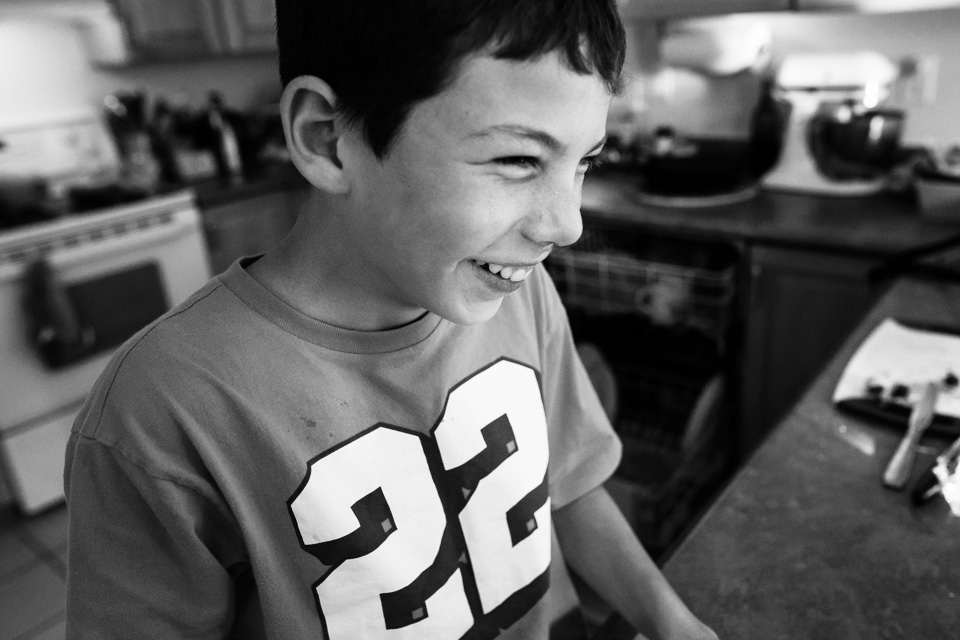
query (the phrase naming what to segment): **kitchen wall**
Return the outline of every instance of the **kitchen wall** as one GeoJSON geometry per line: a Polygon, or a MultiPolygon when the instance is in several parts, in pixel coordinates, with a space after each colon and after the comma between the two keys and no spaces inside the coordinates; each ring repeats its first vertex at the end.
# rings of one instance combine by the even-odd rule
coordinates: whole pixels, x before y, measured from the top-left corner
{"type": "Polygon", "coordinates": [[[145,66],[119,70],[106,70],[93,67],[88,61],[84,42],[78,30],[67,22],[16,18],[0,20],[0,122],[88,106],[99,108],[104,96],[118,90],[144,88],[152,95],[179,96],[189,104],[200,105],[204,103],[210,90],[218,90],[224,95],[228,105],[238,107],[255,106],[276,100],[279,95],[279,83],[274,56],[266,55],[198,62],[145,66]]]}
{"type": "MultiPolygon", "coordinates": [[[[822,13],[754,14],[754,18],[768,24],[773,35],[773,65],[787,53],[795,51],[851,51],[869,49],[881,52],[895,60],[908,56],[936,56],[939,61],[936,95],[933,103],[909,105],[904,140],[912,143],[960,141],[960,8],[879,14],[822,13]]],[[[640,118],[642,126],[651,127],[664,123],[673,125],[690,135],[712,133],[730,137],[744,136],[749,120],[749,112],[757,95],[757,83],[744,75],[707,81],[680,70],[665,82],[654,73],[657,69],[657,48],[649,43],[657,37],[657,30],[649,25],[634,24],[631,30],[630,47],[631,69],[640,82],[633,101],[644,106],[640,118]]]]}

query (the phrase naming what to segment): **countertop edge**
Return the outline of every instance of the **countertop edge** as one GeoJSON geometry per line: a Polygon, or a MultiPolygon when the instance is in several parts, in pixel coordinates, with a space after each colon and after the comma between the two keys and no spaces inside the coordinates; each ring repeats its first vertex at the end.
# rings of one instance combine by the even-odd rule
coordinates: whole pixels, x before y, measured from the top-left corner
{"type": "Polygon", "coordinates": [[[583,185],[581,208],[583,215],[593,223],[631,226],[665,234],[733,242],[747,242],[876,257],[885,257],[941,240],[960,231],[960,210],[955,221],[925,219],[910,195],[882,195],[851,197],[836,197],[760,190],[756,196],[745,201],[721,206],[693,207],[652,206],[639,201],[635,178],[623,174],[588,176],[583,185]]]}

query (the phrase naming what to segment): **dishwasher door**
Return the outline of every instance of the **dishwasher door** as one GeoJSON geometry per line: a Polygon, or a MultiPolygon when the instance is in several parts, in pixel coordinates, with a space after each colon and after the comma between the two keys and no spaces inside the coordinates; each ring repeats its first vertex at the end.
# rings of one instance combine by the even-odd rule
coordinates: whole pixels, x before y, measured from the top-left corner
{"type": "Polygon", "coordinates": [[[654,559],[663,558],[692,524],[732,468],[735,450],[730,389],[736,382],[734,323],[739,251],[732,245],[653,237],[632,229],[595,227],[587,223],[580,242],[552,254],[546,264],[566,307],[579,353],[625,447],[622,462],[607,488],[654,559]]]}

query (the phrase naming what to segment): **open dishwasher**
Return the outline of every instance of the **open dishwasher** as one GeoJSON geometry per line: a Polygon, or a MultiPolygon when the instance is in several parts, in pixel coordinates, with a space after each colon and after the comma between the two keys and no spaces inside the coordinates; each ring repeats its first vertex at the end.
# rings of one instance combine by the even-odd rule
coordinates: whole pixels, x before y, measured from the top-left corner
{"type": "Polygon", "coordinates": [[[735,462],[736,442],[732,426],[734,387],[735,301],[739,252],[734,245],[648,236],[643,230],[587,224],[579,242],[556,252],[545,262],[567,309],[578,350],[603,404],[624,444],[623,462],[606,486],[654,560],[662,562],[730,475],[735,462]]]}

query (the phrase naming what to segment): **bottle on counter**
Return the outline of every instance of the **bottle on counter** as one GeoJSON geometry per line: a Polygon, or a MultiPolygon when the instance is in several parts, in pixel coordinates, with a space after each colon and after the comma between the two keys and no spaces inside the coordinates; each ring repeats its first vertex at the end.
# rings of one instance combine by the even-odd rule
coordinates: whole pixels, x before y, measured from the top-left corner
{"type": "Polygon", "coordinates": [[[161,168],[161,179],[168,184],[181,184],[184,180],[176,161],[175,142],[176,137],[174,115],[173,111],[165,99],[156,99],[150,131],[153,147],[161,168]]]}
{"type": "Polygon", "coordinates": [[[243,173],[243,165],[238,138],[235,130],[226,114],[222,97],[218,92],[211,92],[209,97],[208,114],[208,121],[212,136],[213,149],[221,178],[229,182],[237,182],[242,181],[243,173]]]}
{"type": "Polygon", "coordinates": [[[120,92],[108,96],[103,100],[108,124],[116,142],[122,161],[120,181],[123,186],[142,190],[151,194],[157,189],[161,176],[161,167],[155,155],[150,135],[147,129],[145,114],[146,95],[141,91],[134,92],[120,92]]]}
{"type": "Polygon", "coordinates": [[[750,168],[753,176],[759,179],[774,167],[779,159],[783,144],[783,135],[786,119],[789,115],[784,111],[789,108],[778,101],[775,95],[775,83],[773,78],[767,77],[761,81],[760,97],[751,117],[751,147],[750,168]]]}
{"type": "Polygon", "coordinates": [[[189,106],[186,96],[176,95],[164,104],[165,108],[155,113],[154,126],[162,144],[168,151],[171,164],[169,172],[176,179],[177,183],[190,184],[215,178],[220,174],[218,163],[214,151],[215,143],[206,109],[198,110],[189,106]]]}

